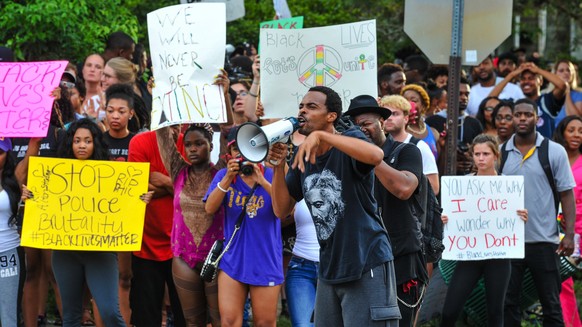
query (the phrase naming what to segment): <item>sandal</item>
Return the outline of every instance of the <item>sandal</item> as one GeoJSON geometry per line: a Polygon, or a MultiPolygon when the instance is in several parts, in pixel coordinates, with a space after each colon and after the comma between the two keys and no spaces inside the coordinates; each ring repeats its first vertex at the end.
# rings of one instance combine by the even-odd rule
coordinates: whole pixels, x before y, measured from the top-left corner
{"type": "Polygon", "coordinates": [[[95,326],[95,323],[91,315],[91,310],[89,309],[84,309],[83,316],[83,320],[81,324],[81,326],[95,326]]]}
{"type": "Polygon", "coordinates": [[[95,322],[91,319],[86,319],[88,320],[83,321],[81,325],[82,326],[95,326],[95,322]]]}

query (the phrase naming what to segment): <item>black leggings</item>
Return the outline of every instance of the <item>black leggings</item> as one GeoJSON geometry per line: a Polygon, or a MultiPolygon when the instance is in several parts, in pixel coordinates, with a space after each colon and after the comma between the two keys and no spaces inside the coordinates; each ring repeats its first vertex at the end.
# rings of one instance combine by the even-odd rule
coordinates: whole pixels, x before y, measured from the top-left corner
{"type": "Polygon", "coordinates": [[[463,308],[466,301],[470,295],[481,276],[485,276],[484,277],[488,321],[487,326],[503,326],[504,301],[509,282],[511,263],[510,259],[491,259],[493,260],[473,261],[458,261],[448,288],[445,302],[442,313],[442,326],[454,326],[457,319],[463,308]]]}

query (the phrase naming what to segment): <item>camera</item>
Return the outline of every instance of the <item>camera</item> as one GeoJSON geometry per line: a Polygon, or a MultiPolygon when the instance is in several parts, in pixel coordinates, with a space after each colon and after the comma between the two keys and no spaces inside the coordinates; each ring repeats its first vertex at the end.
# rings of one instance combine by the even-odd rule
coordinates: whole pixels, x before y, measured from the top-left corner
{"type": "Polygon", "coordinates": [[[254,167],[252,163],[248,161],[243,161],[243,159],[241,157],[238,162],[239,166],[239,170],[243,175],[248,176],[252,175],[254,170],[254,167]]]}
{"type": "Polygon", "coordinates": [[[468,145],[461,143],[459,143],[457,147],[460,152],[464,153],[468,151],[469,151],[469,149],[468,145]]]}
{"type": "Polygon", "coordinates": [[[217,272],[218,260],[217,260],[222,252],[224,240],[216,240],[211,249],[204,262],[201,270],[200,275],[203,280],[207,282],[212,282],[216,278],[217,272]]]}

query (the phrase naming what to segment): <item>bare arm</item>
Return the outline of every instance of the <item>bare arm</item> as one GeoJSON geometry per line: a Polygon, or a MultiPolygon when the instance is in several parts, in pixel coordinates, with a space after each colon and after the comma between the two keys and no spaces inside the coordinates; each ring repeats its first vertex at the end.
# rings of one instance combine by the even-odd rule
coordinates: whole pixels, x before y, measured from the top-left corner
{"type": "Polygon", "coordinates": [[[29,141],[28,148],[25,155],[24,159],[20,161],[17,165],[15,169],[15,176],[19,184],[19,185],[26,184],[27,180],[27,176],[30,156],[39,156],[40,145],[42,141],[42,138],[31,138],[29,141]]]}
{"type": "Polygon", "coordinates": [[[156,130],[156,135],[161,158],[166,169],[170,175],[173,181],[177,175],[183,167],[187,166],[188,164],[179,152],[177,148],[173,134],[173,132],[170,127],[164,127],[156,130]]]}
{"type": "Polygon", "coordinates": [[[229,93],[230,81],[228,77],[228,73],[223,69],[221,69],[219,74],[216,78],[214,84],[218,85],[222,87],[223,95],[225,100],[226,110],[226,115],[227,121],[225,124],[231,127],[234,122],[233,114],[232,109],[232,104],[229,93]]]}
{"type": "Polygon", "coordinates": [[[227,152],[227,146],[226,141],[227,131],[233,126],[234,122],[232,104],[229,93],[230,81],[228,77],[228,74],[225,70],[221,69],[221,73],[217,77],[215,84],[221,85],[223,90],[226,106],[226,112],[227,122],[225,123],[219,124],[220,132],[220,144],[218,160],[215,164],[215,168],[219,170],[226,167],[226,162],[224,156],[227,152]]]}
{"type": "Polygon", "coordinates": [[[488,96],[491,97],[499,97],[506,85],[516,78],[522,73],[524,69],[524,65],[522,63],[522,65],[512,72],[507,75],[499,84],[495,85],[495,86],[488,96]]]}
{"type": "Polygon", "coordinates": [[[401,200],[406,200],[410,198],[418,186],[419,182],[416,176],[412,173],[408,171],[400,171],[393,168],[383,161],[375,168],[375,175],[384,187],[392,194],[401,200]]]}
{"type": "Polygon", "coordinates": [[[565,236],[561,241],[558,250],[558,254],[568,256],[572,254],[574,250],[574,229],[576,217],[576,210],[573,191],[571,188],[570,190],[564,191],[559,194],[562,207],[562,211],[565,222],[565,236]]]}
{"type": "Polygon", "coordinates": [[[566,83],[565,103],[566,115],[582,115],[582,102],[580,102],[574,103],[571,97],[570,87],[566,83]]]}
{"type": "Polygon", "coordinates": [[[234,178],[238,174],[239,168],[237,159],[230,159],[227,166],[227,171],[215,189],[211,192],[206,200],[205,209],[208,214],[212,214],[216,213],[219,209],[225,196],[227,195],[229,189],[234,178]]]}
{"type": "Polygon", "coordinates": [[[438,173],[434,173],[436,174],[431,174],[425,175],[427,179],[428,179],[430,183],[434,193],[436,194],[434,195],[438,195],[440,190],[439,176],[438,173]]]}
{"type": "Polygon", "coordinates": [[[523,64],[525,70],[529,70],[535,74],[538,74],[554,85],[554,90],[552,91],[553,95],[556,99],[563,99],[565,94],[566,88],[566,83],[557,75],[545,70],[538,67],[533,63],[529,62],[523,64]]]}
{"type": "Polygon", "coordinates": [[[159,198],[168,195],[173,195],[173,186],[172,181],[170,177],[159,172],[150,172],[149,182],[148,187],[148,191],[153,191],[153,198],[159,198]]]}
{"type": "Polygon", "coordinates": [[[383,159],[383,151],[377,146],[371,143],[355,138],[331,133],[323,131],[314,131],[309,135],[299,147],[293,163],[292,168],[299,167],[300,171],[304,171],[304,162],[308,161],[315,164],[318,149],[322,146],[328,145],[335,148],[360,162],[374,166],[379,165],[383,159]]]}
{"type": "Polygon", "coordinates": [[[284,228],[291,225],[296,222],[295,221],[294,216],[295,212],[295,208],[294,208],[291,214],[284,218],[280,218],[281,220],[281,227],[284,228]]]}
{"type": "Polygon", "coordinates": [[[249,121],[256,122],[259,118],[256,113],[257,104],[259,99],[260,83],[260,58],[257,54],[254,61],[252,66],[253,76],[253,81],[248,95],[245,100],[245,107],[244,112],[249,121]]]}
{"type": "Polygon", "coordinates": [[[273,208],[274,212],[277,217],[286,217],[291,214],[295,206],[295,200],[291,197],[285,179],[286,172],[285,171],[285,159],[288,149],[286,144],[280,143],[275,143],[270,149],[267,161],[273,164],[274,173],[271,188],[271,195],[273,208]]]}
{"type": "Polygon", "coordinates": [[[265,177],[258,164],[253,164],[253,171],[256,178],[258,184],[265,189],[270,196],[272,195],[272,185],[265,177]]]}

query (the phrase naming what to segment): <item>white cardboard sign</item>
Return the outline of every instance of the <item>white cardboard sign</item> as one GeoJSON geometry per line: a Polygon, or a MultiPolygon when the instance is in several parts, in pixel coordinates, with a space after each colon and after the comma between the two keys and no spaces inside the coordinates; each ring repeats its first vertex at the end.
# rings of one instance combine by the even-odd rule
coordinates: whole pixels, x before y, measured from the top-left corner
{"type": "Polygon", "coordinates": [[[315,86],[327,86],[336,91],[341,97],[344,111],[346,111],[352,98],[364,94],[377,96],[377,55],[376,20],[369,20],[354,23],[315,28],[288,30],[260,29],[261,79],[261,100],[265,108],[266,118],[279,118],[297,115],[298,105],[309,88],[315,86]]]}
{"type": "Polygon", "coordinates": [[[449,216],[449,221],[444,227],[444,246],[443,259],[463,261],[493,259],[524,258],[524,221],[517,215],[516,210],[524,208],[524,181],[523,176],[443,176],[441,180],[441,194],[443,213],[449,216]]]}
{"type": "Polygon", "coordinates": [[[151,129],[155,129],[173,124],[201,122],[216,123],[226,122],[226,105],[223,93],[219,86],[213,85],[214,79],[224,64],[226,36],[225,3],[194,3],[167,7],[148,13],[148,30],[155,84],[153,93],[151,129]]]}

